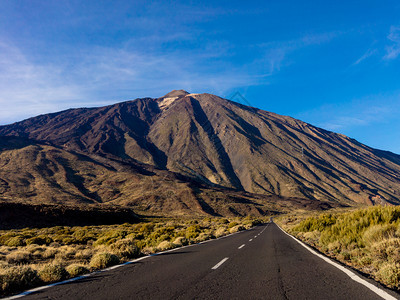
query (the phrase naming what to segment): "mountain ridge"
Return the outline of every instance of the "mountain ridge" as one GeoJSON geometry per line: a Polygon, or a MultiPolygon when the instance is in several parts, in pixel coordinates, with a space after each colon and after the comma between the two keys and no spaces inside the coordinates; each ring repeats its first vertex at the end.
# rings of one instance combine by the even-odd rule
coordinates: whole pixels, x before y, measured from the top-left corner
{"type": "Polygon", "coordinates": [[[159,98],[140,98],[103,107],[74,109],[32,118],[9,125],[0,126],[0,136],[17,136],[50,143],[64,149],[134,161],[203,181],[207,184],[231,188],[252,193],[304,198],[348,204],[357,203],[373,205],[373,204],[400,203],[400,156],[391,152],[374,149],[346,136],[322,129],[288,116],[283,116],[227,100],[211,94],[191,94],[183,90],[175,90],[159,98]]]}

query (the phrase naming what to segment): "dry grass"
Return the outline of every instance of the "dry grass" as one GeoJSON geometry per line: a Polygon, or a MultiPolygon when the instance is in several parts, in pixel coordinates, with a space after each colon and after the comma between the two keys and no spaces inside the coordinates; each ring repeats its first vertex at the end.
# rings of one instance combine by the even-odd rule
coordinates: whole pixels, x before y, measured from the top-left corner
{"type": "Polygon", "coordinates": [[[395,289],[400,290],[400,207],[383,207],[378,206],[374,207],[349,211],[340,211],[332,213],[316,214],[310,217],[305,215],[293,215],[278,219],[278,223],[288,231],[302,240],[330,256],[341,261],[350,266],[372,275],[375,279],[388,286],[395,289]]]}
{"type": "Polygon", "coordinates": [[[228,220],[219,218],[189,219],[175,219],[153,222],[146,222],[135,224],[74,227],[59,226],[39,229],[28,228],[19,230],[0,231],[0,295],[8,295],[40,284],[58,281],[77,276],[135,258],[140,256],[218,237],[259,224],[260,220],[248,217],[228,220]]]}

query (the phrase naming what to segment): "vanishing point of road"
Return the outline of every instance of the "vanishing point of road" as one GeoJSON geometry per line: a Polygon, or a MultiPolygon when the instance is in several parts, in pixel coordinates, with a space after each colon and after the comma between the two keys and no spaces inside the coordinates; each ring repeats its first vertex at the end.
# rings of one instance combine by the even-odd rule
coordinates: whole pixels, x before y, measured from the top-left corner
{"type": "MultiPolygon", "coordinates": [[[[94,274],[85,278],[39,291],[24,297],[24,299],[275,299],[383,299],[363,285],[356,282],[343,272],[310,252],[280,229],[276,224],[271,223],[219,239],[178,249],[136,261],[130,264],[107,271],[94,274]]],[[[385,290],[394,297],[400,299],[399,295],[391,291],[385,290]]]]}

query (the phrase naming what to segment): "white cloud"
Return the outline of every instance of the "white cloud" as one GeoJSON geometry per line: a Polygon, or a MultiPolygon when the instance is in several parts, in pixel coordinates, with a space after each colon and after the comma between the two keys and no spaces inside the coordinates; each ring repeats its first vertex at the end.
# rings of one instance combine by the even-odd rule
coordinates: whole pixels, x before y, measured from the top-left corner
{"type": "Polygon", "coordinates": [[[389,35],[387,37],[392,43],[392,44],[386,47],[386,54],[383,59],[392,60],[390,59],[395,59],[399,56],[400,52],[400,26],[391,26],[389,35]]]}
{"type": "Polygon", "coordinates": [[[175,36],[151,36],[148,40],[131,40],[119,47],[97,47],[64,49],[56,55],[48,58],[34,57],[28,49],[19,48],[11,43],[0,39],[0,120],[1,125],[44,113],[53,112],[73,107],[98,106],[140,97],[156,97],[175,89],[185,89],[191,92],[208,92],[220,95],[225,95],[235,90],[254,85],[268,84],[268,77],[280,69],[288,53],[301,48],[326,42],[333,38],[335,34],[308,35],[295,40],[275,42],[258,45],[262,58],[239,65],[235,65],[230,62],[233,47],[226,41],[214,41],[204,42],[201,48],[173,48],[161,52],[156,44],[183,39],[190,40],[191,36],[182,33],[175,36]],[[134,47],[138,44],[148,43],[156,45],[153,47],[134,47]]]}
{"type": "Polygon", "coordinates": [[[20,118],[51,111],[57,110],[61,108],[66,108],[65,101],[75,101],[81,98],[79,87],[65,84],[60,76],[60,68],[56,66],[49,66],[37,65],[29,61],[25,55],[17,48],[0,41],[0,124],[8,123],[20,118]],[[55,105],[54,100],[58,101],[59,105],[55,105]]]}
{"type": "Polygon", "coordinates": [[[256,59],[255,64],[265,65],[265,75],[268,76],[272,75],[274,72],[279,71],[284,64],[285,60],[289,54],[297,50],[311,46],[318,45],[331,41],[331,40],[341,33],[338,32],[327,32],[329,33],[315,34],[309,34],[296,39],[289,40],[283,41],[276,41],[260,44],[257,46],[264,51],[264,56],[260,59],[256,59]]]}
{"type": "Polygon", "coordinates": [[[370,57],[376,53],[377,53],[377,50],[375,49],[368,49],[364,54],[353,63],[353,65],[357,65],[361,63],[363,61],[370,57]]]}
{"type": "Polygon", "coordinates": [[[371,125],[397,120],[400,109],[400,92],[396,91],[395,93],[391,94],[376,95],[354,100],[350,102],[332,105],[325,105],[313,110],[299,114],[296,117],[315,125],[332,131],[337,131],[345,133],[355,128],[373,126],[371,125]]]}
{"type": "Polygon", "coordinates": [[[70,53],[65,57],[57,57],[57,62],[44,64],[36,62],[20,49],[4,42],[0,42],[0,104],[2,108],[0,112],[0,125],[19,120],[27,117],[74,107],[103,105],[139,97],[151,96],[156,97],[168,92],[172,89],[186,89],[190,91],[210,92],[222,95],[233,88],[260,84],[262,78],[258,74],[250,75],[245,68],[234,68],[227,61],[219,58],[226,56],[226,48],[230,46],[223,43],[208,45],[216,51],[197,51],[156,53],[135,51],[129,49],[97,47],[70,53]]]}

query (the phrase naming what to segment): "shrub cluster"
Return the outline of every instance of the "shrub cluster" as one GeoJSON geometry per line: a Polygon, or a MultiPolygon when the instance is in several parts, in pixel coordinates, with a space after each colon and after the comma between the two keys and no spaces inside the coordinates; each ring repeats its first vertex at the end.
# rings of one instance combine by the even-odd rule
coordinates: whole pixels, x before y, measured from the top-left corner
{"type": "Polygon", "coordinates": [[[195,220],[187,220],[177,219],[163,221],[116,225],[75,227],[59,226],[37,229],[28,228],[19,230],[0,231],[0,295],[5,295],[47,282],[54,282],[81,275],[91,271],[104,268],[147,254],[203,241],[209,239],[215,238],[259,224],[262,221],[248,217],[244,219],[207,218],[195,220]]]}
{"type": "Polygon", "coordinates": [[[374,276],[378,280],[390,287],[400,289],[400,207],[389,206],[385,207],[377,206],[365,209],[359,209],[351,212],[333,213],[324,214],[317,216],[306,218],[298,224],[290,228],[289,231],[301,239],[329,255],[374,276]]]}

